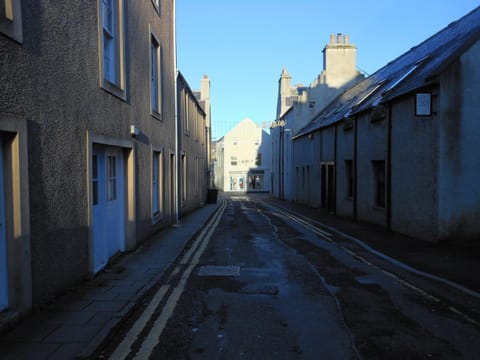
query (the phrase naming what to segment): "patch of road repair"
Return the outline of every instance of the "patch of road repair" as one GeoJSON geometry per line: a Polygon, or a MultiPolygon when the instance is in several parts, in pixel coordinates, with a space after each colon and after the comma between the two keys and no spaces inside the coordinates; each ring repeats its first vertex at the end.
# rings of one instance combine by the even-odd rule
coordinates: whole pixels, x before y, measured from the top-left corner
{"type": "Polygon", "coordinates": [[[240,266],[232,265],[221,266],[213,265],[207,265],[199,267],[198,276],[240,276],[240,266]]]}

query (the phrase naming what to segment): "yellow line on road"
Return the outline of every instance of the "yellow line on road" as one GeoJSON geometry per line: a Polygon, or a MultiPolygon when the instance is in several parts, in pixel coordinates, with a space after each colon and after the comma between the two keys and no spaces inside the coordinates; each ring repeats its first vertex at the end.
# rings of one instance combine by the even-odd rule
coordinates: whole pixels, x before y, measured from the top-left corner
{"type": "Polygon", "coordinates": [[[206,234],[203,239],[201,239],[202,242],[195,254],[186,270],[185,270],[179,283],[174,289],[168,299],[160,315],[156,320],[152,328],[142,344],[140,349],[135,356],[135,359],[148,359],[155,348],[169,318],[171,317],[179,299],[185,288],[187,281],[195,267],[198,263],[201,256],[206,248],[213,233],[217,226],[226,207],[226,202],[224,201],[214,219],[206,234]]]}
{"type": "Polygon", "coordinates": [[[131,347],[135,341],[138,336],[144,328],[158,306],[169,289],[169,285],[163,285],[157,292],[154,297],[150,303],[141,315],[130,329],[127,334],[123,340],[118,346],[114,352],[109,358],[117,360],[122,360],[126,358],[131,351],[131,347]]]}

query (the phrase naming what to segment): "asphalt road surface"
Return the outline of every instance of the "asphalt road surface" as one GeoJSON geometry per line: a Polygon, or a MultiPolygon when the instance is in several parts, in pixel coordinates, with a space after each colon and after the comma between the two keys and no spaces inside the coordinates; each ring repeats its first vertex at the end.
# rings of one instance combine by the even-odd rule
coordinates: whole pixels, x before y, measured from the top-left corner
{"type": "Polygon", "coordinates": [[[113,358],[192,359],[438,359],[478,359],[480,355],[480,299],[444,283],[407,271],[399,264],[377,256],[356,243],[332,233],[303,218],[267,203],[261,197],[233,196],[228,198],[188,253],[181,260],[169,276],[152,294],[105,349],[103,355],[113,358]]]}

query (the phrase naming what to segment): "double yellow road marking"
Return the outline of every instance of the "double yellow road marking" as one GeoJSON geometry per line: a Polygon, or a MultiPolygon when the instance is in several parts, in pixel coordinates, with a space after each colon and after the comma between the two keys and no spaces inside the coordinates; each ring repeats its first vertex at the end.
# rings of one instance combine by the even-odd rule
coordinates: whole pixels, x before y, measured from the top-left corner
{"type": "Polygon", "coordinates": [[[142,342],[139,351],[135,354],[135,358],[140,359],[147,359],[151,354],[156,346],[169,318],[171,317],[179,299],[185,288],[187,281],[193,270],[198,264],[200,258],[207,246],[213,233],[214,232],[227,205],[226,201],[223,202],[212,218],[201,232],[190,249],[184,254],[175,268],[169,277],[168,282],[172,280],[187,266],[182,275],[180,280],[176,286],[170,285],[165,285],[161,286],[147,307],[112,354],[110,359],[125,359],[131,352],[131,348],[152,317],[159,306],[166,296],[168,296],[160,314],[155,320],[152,327],[142,342]]]}

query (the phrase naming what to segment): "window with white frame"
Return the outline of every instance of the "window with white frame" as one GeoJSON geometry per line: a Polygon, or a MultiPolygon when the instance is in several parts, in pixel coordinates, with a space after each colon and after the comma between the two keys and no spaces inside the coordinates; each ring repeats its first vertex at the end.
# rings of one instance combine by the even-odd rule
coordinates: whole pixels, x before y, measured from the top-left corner
{"type": "Polygon", "coordinates": [[[92,195],[93,205],[98,205],[99,200],[98,177],[98,160],[97,155],[93,155],[92,158],[92,195]]]}
{"type": "Polygon", "coordinates": [[[153,217],[158,217],[162,215],[163,209],[163,157],[162,152],[158,151],[153,151],[152,162],[152,213],[153,217]]]}
{"type": "Polygon", "coordinates": [[[151,50],[151,72],[150,70],[151,78],[151,110],[153,115],[160,116],[161,114],[162,103],[161,90],[161,49],[159,43],[153,34],[151,34],[151,41],[150,46],[151,50]]]}
{"type": "Polygon", "coordinates": [[[15,40],[20,43],[24,42],[23,41],[22,21],[21,10],[21,4],[20,0],[0,0],[0,32],[15,40]]]}
{"type": "Polygon", "coordinates": [[[125,76],[124,42],[124,23],[123,0],[101,0],[101,5],[100,9],[101,17],[101,45],[100,49],[101,57],[101,83],[103,88],[112,93],[120,97],[125,98],[125,76]]]}

